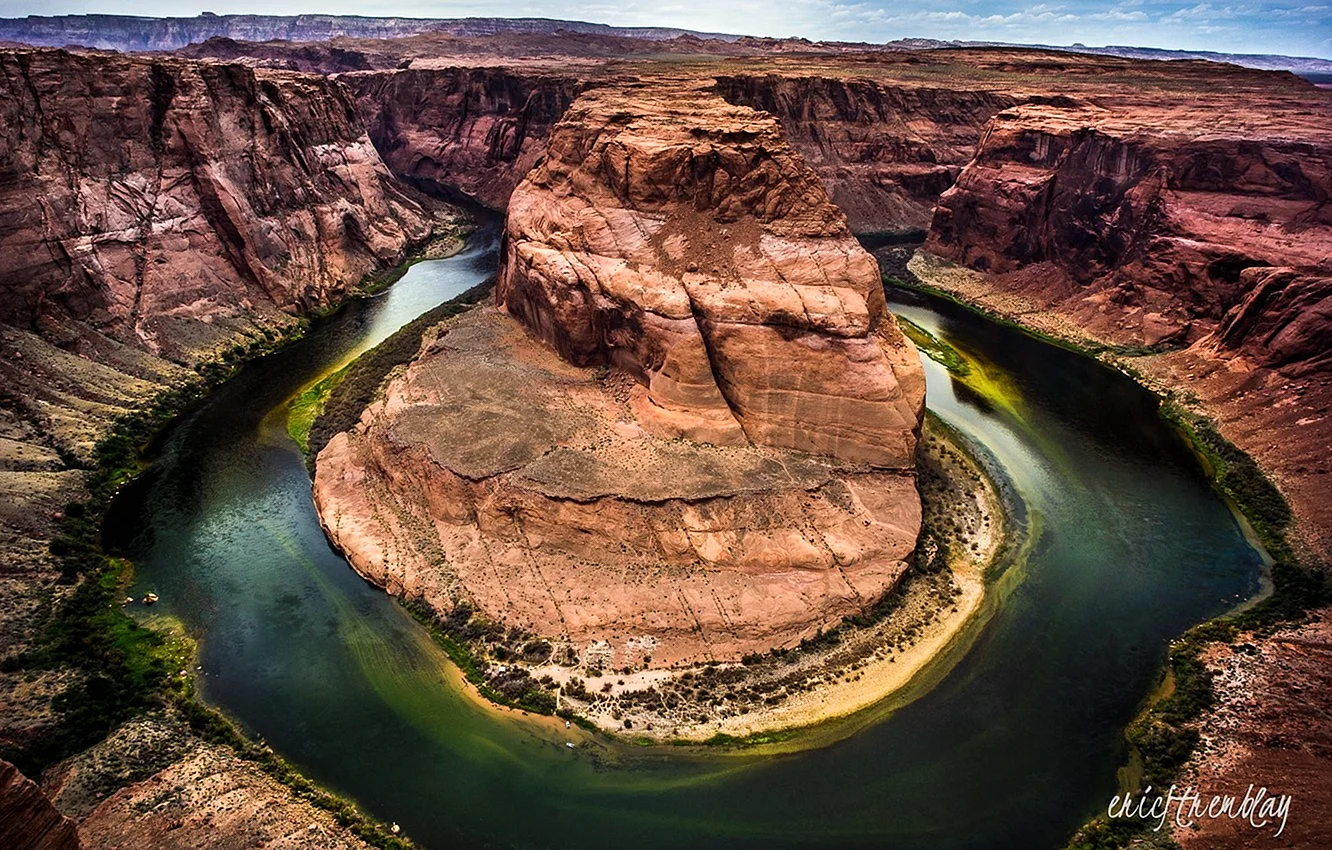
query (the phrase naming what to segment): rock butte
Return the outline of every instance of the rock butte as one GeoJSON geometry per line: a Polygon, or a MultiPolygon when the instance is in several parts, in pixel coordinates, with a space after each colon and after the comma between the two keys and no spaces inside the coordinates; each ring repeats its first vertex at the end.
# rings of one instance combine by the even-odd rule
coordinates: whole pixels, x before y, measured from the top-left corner
{"type": "Polygon", "coordinates": [[[814,452],[884,467],[912,470],[924,383],[916,353],[886,311],[877,265],[850,235],[844,215],[832,205],[813,171],[791,150],[774,118],[729,104],[697,84],[661,83],[594,90],[577,101],[553,134],[545,160],[517,189],[510,203],[497,299],[511,313],[575,365],[609,364],[626,370],[641,383],[630,395],[638,420],[657,436],[696,439],[723,445],[763,444],[814,452]]]}
{"type": "Polygon", "coordinates": [[[446,326],[353,431],[336,436],[318,457],[314,491],[326,529],[360,572],[395,593],[421,597],[441,612],[464,600],[494,619],[629,663],[662,666],[718,660],[793,644],[877,600],[901,578],[920,526],[913,461],[925,390],[919,357],[886,310],[876,266],[771,117],[729,104],[696,85],[659,81],[602,87],[581,95],[551,136],[547,156],[512,195],[496,299],[508,315],[490,307],[446,326]]]}

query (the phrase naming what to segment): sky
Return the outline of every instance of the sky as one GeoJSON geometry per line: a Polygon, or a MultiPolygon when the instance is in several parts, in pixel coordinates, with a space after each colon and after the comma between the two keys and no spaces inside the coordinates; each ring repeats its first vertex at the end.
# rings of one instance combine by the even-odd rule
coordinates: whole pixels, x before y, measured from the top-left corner
{"type": "Polygon", "coordinates": [[[195,9],[171,0],[0,0],[0,16],[100,13],[189,16],[206,9],[215,13],[400,15],[413,17],[526,16],[592,21],[624,26],[672,26],[697,30],[771,36],[801,36],[812,39],[880,42],[905,37],[984,40],[1055,44],[1122,45],[1332,57],[1332,0],[1266,0],[1254,2],[1171,0],[1071,0],[1034,3],[1017,0],[547,0],[269,0],[207,0],[195,9]]]}

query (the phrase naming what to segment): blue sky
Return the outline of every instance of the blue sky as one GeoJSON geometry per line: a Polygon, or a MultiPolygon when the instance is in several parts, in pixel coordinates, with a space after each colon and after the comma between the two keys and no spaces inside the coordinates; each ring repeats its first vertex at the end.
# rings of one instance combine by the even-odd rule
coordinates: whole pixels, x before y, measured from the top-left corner
{"type": "Polygon", "coordinates": [[[1033,3],[1016,0],[729,0],[504,0],[267,0],[209,0],[195,9],[171,0],[0,0],[0,16],[94,12],[151,15],[189,15],[206,9],[220,14],[250,12],[285,14],[308,12],[429,17],[496,16],[533,16],[597,21],[617,25],[660,25],[749,34],[880,42],[905,36],[1094,45],[1112,44],[1332,57],[1332,0],[1270,0],[1266,2],[1163,0],[1076,0],[1033,3]]]}

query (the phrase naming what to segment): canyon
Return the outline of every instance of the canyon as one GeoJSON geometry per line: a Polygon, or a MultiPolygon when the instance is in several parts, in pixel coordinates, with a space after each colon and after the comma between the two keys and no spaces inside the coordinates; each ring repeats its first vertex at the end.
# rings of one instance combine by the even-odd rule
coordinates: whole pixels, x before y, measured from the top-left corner
{"type": "MultiPolygon", "coordinates": [[[[0,145],[1,484],[4,507],[3,643],[15,658],[38,641],[47,594],[68,595],[47,544],[81,490],[95,448],[120,417],[195,379],[195,365],[284,335],[464,218],[438,197],[457,191],[508,215],[500,305],[441,329],[352,432],[334,441],[316,463],[316,487],[331,535],[373,580],[449,611],[466,585],[537,634],[569,634],[580,647],[606,641],[616,662],[666,666],[794,643],[897,582],[920,520],[910,473],[922,381],[882,304],[875,266],[849,233],[925,243],[912,265],[920,281],[1053,334],[1125,358],[1161,391],[1172,390],[1271,474],[1291,503],[1301,544],[1316,560],[1332,554],[1326,447],[1332,442],[1327,322],[1332,310],[1332,96],[1292,76],[1195,61],[1165,63],[1020,49],[819,50],[793,43],[708,41],[666,32],[646,50],[633,33],[490,37],[473,32],[233,30],[232,37],[350,35],[334,43],[211,41],[169,56],[13,48],[2,51],[4,131],[0,145]],[[570,529],[609,539],[637,522],[655,533],[629,542],[640,561],[670,541],[682,617],[722,592],[698,631],[654,620],[639,575],[567,610],[525,572],[497,580],[468,577],[480,556],[446,576],[421,568],[436,548],[506,546],[503,564],[536,550],[573,583],[606,586],[609,565],[570,529]],[[456,427],[528,430],[516,444],[483,444],[474,457],[431,437],[463,398],[476,416],[456,427]],[[758,369],[807,361],[819,387],[807,408],[758,369]],[[740,576],[759,577],[777,608],[732,620],[740,576]],[[748,551],[726,535],[760,515],[773,523],[748,551]],[[531,404],[486,395],[479,374],[493,377],[531,404]],[[581,431],[550,412],[573,401],[589,416],[581,431]],[[366,482],[391,510],[371,524],[366,482]],[[741,505],[689,515],[681,502],[741,505]],[[817,256],[818,280],[807,280],[800,256],[817,256]],[[659,128],[665,141],[634,129],[635,119],[659,128]],[[771,578],[794,565],[800,581],[771,578]]],[[[82,675],[73,669],[6,672],[3,743],[21,747],[55,723],[52,699],[82,675]]],[[[192,36],[167,35],[142,47],[162,51],[192,36]]],[[[182,783],[180,765],[150,781],[182,783]]]]}
{"type": "Polygon", "coordinates": [[[357,120],[352,96],[326,79],[167,58],[148,59],[40,50],[10,50],[1,55],[4,127],[0,148],[0,341],[0,497],[6,567],[0,589],[0,626],[8,664],[0,677],[4,750],[21,753],[47,739],[59,721],[62,695],[81,693],[100,671],[61,663],[14,664],[15,660],[45,652],[50,611],[77,593],[51,540],[69,534],[66,514],[88,497],[86,487],[107,439],[124,418],[147,410],[162,396],[187,397],[203,382],[195,367],[222,373],[240,357],[300,331],[304,317],[344,299],[369,274],[397,264],[436,234],[456,232],[465,216],[393,178],[357,120]]]}

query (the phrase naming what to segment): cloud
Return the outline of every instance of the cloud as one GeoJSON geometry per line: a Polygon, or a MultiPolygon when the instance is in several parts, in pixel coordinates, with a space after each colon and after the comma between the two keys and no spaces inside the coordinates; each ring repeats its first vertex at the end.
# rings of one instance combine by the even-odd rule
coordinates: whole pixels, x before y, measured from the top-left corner
{"type": "Polygon", "coordinates": [[[1118,9],[1113,9],[1109,11],[1100,13],[1094,13],[1086,16],[1089,20],[1106,21],[1132,22],[1145,21],[1149,19],[1148,13],[1140,10],[1136,10],[1131,12],[1125,12],[1118,9]]]}

